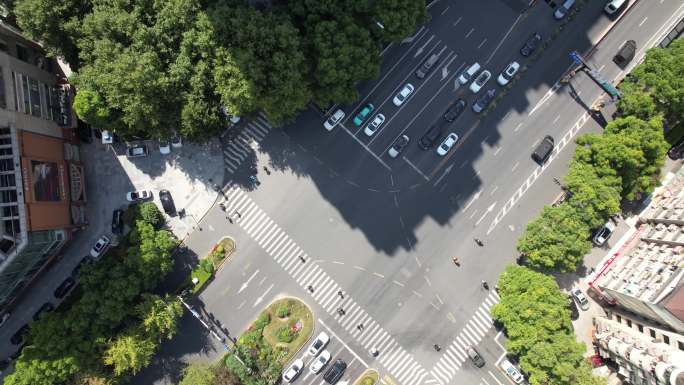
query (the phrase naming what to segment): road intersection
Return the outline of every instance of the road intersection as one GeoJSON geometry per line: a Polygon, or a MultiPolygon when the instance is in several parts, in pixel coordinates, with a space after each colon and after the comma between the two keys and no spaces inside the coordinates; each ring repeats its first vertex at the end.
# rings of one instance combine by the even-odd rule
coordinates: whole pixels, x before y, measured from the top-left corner
{"type": "MultiPolygon", "coordinates": [[[[574,147],[573,138],[580,133],[600,132],[602,126],[586,110],[601,93],[584,75],[577,75],[567,87],[556,83],[569,67],[568,51],[588,52],[614,22],[602,16],[600,4],[587,4],[485,117],[467,112],[444,130],[455,130],[461,138],[448,157],[440,158],[431,151],[421,151],[414,143],[457,97],[466,97],[470,108],[473,98],[467,88],[454,89],[453,79],[466,64],[478,60],[495,74],[518,55],[517,50],[532,29],[553,27],[552,10],[544,2],[535,5],[524,18],[497,0],[485,0],[480,5],[435,3],[430,9],[433,20],[408,43],[393,46],[385,52],[380,80],[360,87],[361,99],[353,106],[343,106],[348,118],[330,134],[321,128],[322,116],[310,109],[282,131],[272,129],[264,116],[246,124],[237,138],[226,142],[227,172],[232,183],[225,187],[225,212],[215,206],[202,221],[204,231],[195,233],[186,241],[190,249],[202,256],[221,235],[229,234],[237,240],[238,252],[196,301],[235,335],[244,330],[262,307],[282,294],[300,297],[313,308],[321,327],[336,334],[360,364],[378,368],[387,383],[436,385],[460,382],[504,385],[508,380],[496,365],[504,356],[503,336],[493,326],[489,310],[498,300],[495,292],[481,289],[480,280],[494,281],[505,265],[515,260],[515,242],[527,222],[561,191],[553,179],[564,174],[574,147]],[[370,138],[350,121],[358,109],[370,100],[389,120],[370,138]],[[550,162],[541,168],[529,159],[531,150],[546,133],[555,137],[558,145],[550,162]],[[420,83],[412,76],[416,68],[432,52],[440,52],[440,64],[420,83]],[[386,153],[388,146],[403,132],[413,141],[399,159],[390,159],[386,153]],[[386,102],[409,80],[417,89],[401,108],[386,102]],[[497,10],[485,29],[468,24],[485,5],[497,10]],[[482,370],[472,365],[464,354],[467,346],[476,346],[488,363],[482,370]],[[459,268],[450,261],[455,254],[463,261],[459,268]],[[484,239],[484,247],[477,247],[472,238],[484,239]],[[249,182],[249,175],[257,175],[259,185],[249,182]],[[381,352],[376,358],[370,354],[371,347],[381,352]]],[[[625,73],[611,62],[612,54],[627,38],[640,41],[638,56],[683,14],[681,5],[668,0],[658,3],[637,2],[588,58],[610,80],[625,73]]],[[[298,379],[303,383],[320,384],[322,380],[314,376],[298,379]]]]}

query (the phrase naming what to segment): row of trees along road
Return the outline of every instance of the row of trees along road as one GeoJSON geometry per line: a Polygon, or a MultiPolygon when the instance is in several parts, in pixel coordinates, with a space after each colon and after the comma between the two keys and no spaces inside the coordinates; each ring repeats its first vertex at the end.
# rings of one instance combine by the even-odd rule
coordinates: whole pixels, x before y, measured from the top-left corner
{"type": "Polygon", "coordinates": [[[61,384],[88,385],[113,385],[123,382],[149,364],[156,350],[163,340],[171,338],[176,333],[178,319],[182,313],[182,306],[176,298],[155,296],[151,292],[172,267],[171,249],[178,243],[171,233],[163,229],[163,217],[154,203],[148,202],[138,212],[138,206],[133,206],[126,215],[134,228],[121,242],[120,246],[111,249],[96,263],[84,266],[79,273],[80,285],[55,312],[45,314],[31,325],[25,345],[12,373],[5,378],[5,385],[54,385],[61,384]]]}
{"type": "Polygon", "coordinates": [[[96,127],[114,129],[121,137],[170,137],[176,132],[191,140],[202,141],[218,133],[225,125],[222,105],[229,114],[244,115],[263,110],[274,124],[290,121],[311,101],[323,106],[338,102],[351,102],[358,98],[356,84],[378,76],[382,45],[411,35],[428,17],[424,2],[413,0],[310,0],[275,1],[270,6],[253,7],[242,1],[228,0],[5,0],[17,24],[32,37],[44,43],[51,54],[64,57],[76,72],[71,81],[78,89],[73,107],[80,118],[96,127]]]}
{"type": "Polygon", "coordinates": [[[519,358],[520,366],[527,375],[531,385],[597,385],[605,383],[603,379],[591,376],[589,367],[582,357],[586,349],[585,345],[575,341],[566,294],[561,291],[553,277],[531,269],[547,272],[570,272],[575,270],[591,247],[590,238],[591,232],[620,210],[620,202],[642,199],[657,186],[668,145],[678,141],[684,132],[684,39],[679,39],[666,49],[655,48],[648,51],[643,63],[636,67],[622,84],[621,89],[624,95],[618,106],[619,117],[608,124],[602,134],[586,134],[578,137],[576,150],[563,184],[570,197],[561,205],[544,207],[539,217],[530,222],[518,242],[517,248],[524,256],[527,267],[509,266],[498,280],[498,291],[502,301],[492,309],[493,316],[505,327],[508,338],[507,348],[512,355],[519,358]],[[665,121],[670,129],[664,134],[665,121]]]}

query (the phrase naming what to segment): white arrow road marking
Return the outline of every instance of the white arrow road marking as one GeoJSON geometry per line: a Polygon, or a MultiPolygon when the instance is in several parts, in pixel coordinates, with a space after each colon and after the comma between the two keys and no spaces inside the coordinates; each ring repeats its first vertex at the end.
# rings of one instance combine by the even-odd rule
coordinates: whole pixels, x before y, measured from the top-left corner
{"type": "MultiPolygon", "coordinates": [[[[423,52],[425,48],[435,37],[434,33],[424,44],[424,45],[419,48],[418,49],[414,55],[414,58],[416,58],[423,52]]],[[[440,39],[437,44],[438,44],[442,41],[440,39]]]]}
{"type": "Polygon", "coordinates": [[[478,226],[485,217],[488,214],[493,210],[497,203],[498,202],[495,202],[489,206],[486,211],[479,219],[476,223],[478,226]]]}
{"type": "Polygon", "coordinates": [[[267,295],[274,286],[274,284],[270,284],[272,285],[259,297],[258,297],[253,306],[254,307],[255,307],[261,303],[266,295],[267,295]]]}
{"type": "Polygon", "coordinates": [[[470,202],[464,207],[464,211],[468,210],[469,207],[479,198],[482,191],[480,190],[475,194],[470,202]]]}
{"type": "Polygon", "coordinates": [[[259,270],[257,269],[247,281],[243,283],[243,284],[239,290],[238,293],[242,292],[243,290],[247,288],[251,280],[258,274],[259,270]]]}

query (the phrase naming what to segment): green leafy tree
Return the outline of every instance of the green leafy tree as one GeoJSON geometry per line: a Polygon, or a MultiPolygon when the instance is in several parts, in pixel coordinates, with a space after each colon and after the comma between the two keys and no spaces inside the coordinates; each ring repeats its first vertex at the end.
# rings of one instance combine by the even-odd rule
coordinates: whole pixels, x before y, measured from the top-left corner
{"type": "Polygon", "coordinates": [[[157,228],[164,223],[164,219],[163,215],[154,202],[145,202],[141,204],[139,209],[141,218],[143,221],[157,228]]]}
{"type": "Polygon", "coordinates": [[[179,385],[215,385],[215,375],[214,371],[211,366],[203,363],[192,363],[183,370],[183,377],[179,385]]]}
{"type": "Polygon", "coordinates": [[[111,366],[115,375],[120,376],[127,373],[136,374],[143,368],[149,365],[155,350],[155,343],[139,335],[134,334],[130,335],[124,334],[117,337],[109,343],[103,357],[104,363],[111,366]]]}
{"type": "Polygon", "coordinates": [[[79,53],[76,42],[81,33],[80,27],[83,17],[92,10],[92,1],[88,0],[15,0],[12,11],[19,26],[32,38],[43,43],[50,55],[64,57],[74,71],[79,69],[79,53]]]}
{"type": "Polygon", "coordinates": [[[531,385],[544,385],[548,384],[561,385],[596,385],[605,381],[591,376],[591,370],[585,361],[584,356],[586,345],[575,340],[574,334],[564,333],[556,333],[551,340],[537,343],[520,359],[520,366],[526,374],[531,385]]]}
{"type": "Polygon", "coordinates": [[[320,105],[327,105],[334,102],[352,102],[358,98],[358,93],[356,87],[359,82],[377,77],[379,72],[380,54],[378,46],[367,29],[360,27],[348,16],[342,16],[335,19],[323,21],[315,25],[311,36],[313,55],[315,59],[313,75],[315,79],[314,99],[320,105]]]}
{"type": "Polygon", "coordinates": [[[171,234],[165,230],[155,230],[152,225],[141,220],[136,222],[136,230],[130,235],[132,244],[128,251],[128,255],[126,259],[126,264],[137,271],[143,277],[144,288],[149,289],[153,288],[158,283],[160,279],[170,271],[173,266],[173,261],[171,257],[171,251],[177,243],[171,234]]]}
{"type": "Polygon", "coordinates": [[[581,135],[577,140],[578,145],[574,157],[576,161],[592,165],[600,178],[620,176],[622,184],[621,193],[624,199],[633,200],[644,194],[652,191],[658,183],[659,175],[668,146],[663,137],[662,122],[661,118],[655,118],[649,121],[644,121],[635,117],[627,117],[614,120],[607,125],[603,135],[591,134],[581,135]]]}
{"type": "Polygon", "coordinates": [[[415,33],[420,25],[426,22],[429,18],[425,4],[419,1],[411,0],[378,0],[373,3],[372,10],[372,16],[376,22],[380,22],[382,26],[380,33],[385,41],[397,42],[415,33]]]}
{"type": "Polygon", "coordinates": [[[74,99],[73,108],[77,115],[83,120],[88,122],[96,127],[110,128],[110,121],[113,117],[112,112],[101,95],[88,89],[83,89],[78,91],[74,99]]]}
{"type": "Polygon", "coordinates": [[[618,108],[623,116],[633,116],[643,120],[649,120],[656,116],[658,113],[657,107],[654,101],[653,95],[641,89],[639,85],[626,81],[621,87],[622,97],[618,103],[618,108]]]}
{"type": "MultiPolygon", "coordinates": [[[[627,90],[627,97],[636,92],[648,92],[653,98],[658,110],[662,112],[666,120],[673,126],[680,123],[684,114],[684,41],[677,39],[667,49],[655,48],[648,50],[642,64],[633,69],[629,78],[623,84],[622,88],[627,90]],[[637,87],[632,87],[627,84],[632,82],[637,87]]],[[[641,115],[636,116],[643,118],[648,118],[641,115]]]]}
{"type": "Polygon", "coordinates": [[[585,163],[577,162],[573,162],[570,166],[568,175],[565,178],[565,187],[571,194],[568,204],[575,209],[576,213],[589,229],[599,228],[607,219],[620,211],[620,198],[621,180],[617,177],[599,177],[593,167],[585,163]]]}
{"type": "Polygon", "coordinates": [[[218,50],[214,75],[217,90],[223,104],[231,114],[241,115],[262,109],[276,125],[292,118],[305,107],[311,96],[310,86],[306,77],[308,70],[300,42],[299,33],[285,14],[273,12],[264,12],[250,7],[229,7],[225,5],[213,9],[211,16],[220,40],[227,43],[222,49],[218,50]]]}
{"type": "Polygon", "coordinates": [[[530,266],[542,269],[551,269],[564,272],[574,271],[577,265],[591,248],[591,243],[587,240],[590,232],[576,209],[565,203],[557,207],[545,206],[540,216],[528,223],[524,233],[518,241],[517,248],[519,252],[525,255],[530,266]]]}
{"type": "Polygon", "coordinates": [[[171,339],[175,334],[177,330],[177,324],[179,317],[183,314],[183,309],[179,300],[168,296],[163,299],[158,296],[150,294],[144,294],[142,302],[138,304],[136,309],[138,316],[142,321],[141,326],[142,330],[142,334],[153,340],[160,342],[164,339],[171,339]]]}

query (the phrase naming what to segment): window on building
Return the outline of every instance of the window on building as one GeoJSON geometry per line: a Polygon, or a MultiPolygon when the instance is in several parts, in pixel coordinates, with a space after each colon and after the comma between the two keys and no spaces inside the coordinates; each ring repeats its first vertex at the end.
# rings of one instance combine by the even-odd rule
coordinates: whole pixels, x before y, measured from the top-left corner
{"type": "Polygon", "coordinates": [[[18,216],[18,206],[4,206],[3,208],[2,206],[3,217],[13,217],[18,216]]]}
{"type": "Polygon", "coordinates": [[[0,108],[6,109],[7,108],[6,97],[5,89],[4,76],[3,68],[1,66],[0,69],[0,108]]]}
{"type": "Polygon", "coordinates": [[[10,135],[11,133],[11,131],[9,127],[0,127],[0,135],[10,135]]]}
{"type": "Polygon", "coordinates": [[[627,325],[630,327],[632,327],[632,321],[628,319],[627,321],[627,325]]]}
{"type": "Polygon", "coordinates": [[[13,171],[14,169],[14,164],[13,159],[9,158],[11,159],[0,159],[0,172],[3,171],[13,171]]]}
{"type": "Polygon", "coordinates": [[[21,232],[18,219],[14,219],[16,220],[5,220],[3,221],[5,234],[15,237],[13,236],[21,232]]]}
{"type": "Polygon", "coordinates": [[[616,319],[618,323],[621,323],[622,321],[622,319],[620,315],[616,315],[616,319]]]}
{"type": "Polygon", "coordinates": [[[17,194],[16,190],[4,190],[0,191],[0,202],[5,203],[13,203],[17,202],[17,194]]]}
{"type": "Polygon", "coordinates": [[[668,336],[667,335],[663,335],[663,339],[664,343],[669,345],[670,344],[670,340],[668,336]]]}
{"type": "Polygon", "coordinates": [[[12,142],[11,137],[0,137],[0,145],[11,145],[12,142]]]}
{"type": "Polygon", "coordinates": [[[0,39],[0,50],[5,52],[9,51],[8,50],[7,42],[4,39],[0,39]]]}
{"type": "Polygon", "coordinates": [[[684,351],[684,342],[680,341],[677,342],[678,346],[678,349],[684,351]]]}
{"type": "Polygon", "coordinates": [[[655,330],[651,329],[649,331],[650,335],[652,338],[656,338],[656,334],[655,330]]]}
{"type": "Polygon", "coordinates": [[[17,57],[21,60],[27,62],[29,62],[30,54],[30,50],[25,46],[21,44],[17,43],[16,45],[17,57]]]}
{"type": "Polygon", "coordinates": [[[637,327],[639,331],[640,332],[644,333],[643,332],[643,325],[639,324],[637,324],[637,327]]]}
{"type": "Polygon", "coordinates": [[[0,174],[0,187],[15,187],[16,185],[15,175],[13,174],[0,174]]]}
{"type": "Polygon", "coordinates": [[[20,75],[21,86],[23,94],[23,102],[24,108],[23,112],[30,115],[31,111],[30,93],[29,86],[29,81],[28,77],[24,75],[20,75]]]}
{"type": "Polygon", "coordinates": [[[31,114],[36,117],[41,117],[41,100],[39,84],[35,79],[30,79],[30,92],[31,110],[31,114]]]}

